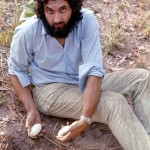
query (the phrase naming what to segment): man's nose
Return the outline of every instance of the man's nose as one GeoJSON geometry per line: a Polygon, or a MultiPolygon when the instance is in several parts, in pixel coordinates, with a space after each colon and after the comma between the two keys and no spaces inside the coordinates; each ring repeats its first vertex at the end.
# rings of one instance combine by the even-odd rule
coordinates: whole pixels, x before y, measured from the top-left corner
{"type": "Polygon", "coordinates": [[[58,13],[57,12],[54,16],[54,23],[58,23],[61,22],[61,15],[58,13]]]}

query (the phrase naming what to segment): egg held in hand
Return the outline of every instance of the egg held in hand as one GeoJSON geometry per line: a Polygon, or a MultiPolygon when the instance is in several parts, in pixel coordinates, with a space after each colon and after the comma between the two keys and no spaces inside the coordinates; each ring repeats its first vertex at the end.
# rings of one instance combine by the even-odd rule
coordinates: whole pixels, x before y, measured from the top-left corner
{"type": "Polygon", "coordinates": [[[38,124],[33,125],[30,131],[28,132],[28,136],[32,137],[30,138],[37,136],[40,132],[42,128],[42,125],[40,123],[36,123],[38,124]]]}
{"type": "Polygon", "coordinates": [[[59,131],[57,136],[60,137],[61,137],[68,131],[70,127],[69,126],[65,126],[63,127],[59,130],[59,131]]]}

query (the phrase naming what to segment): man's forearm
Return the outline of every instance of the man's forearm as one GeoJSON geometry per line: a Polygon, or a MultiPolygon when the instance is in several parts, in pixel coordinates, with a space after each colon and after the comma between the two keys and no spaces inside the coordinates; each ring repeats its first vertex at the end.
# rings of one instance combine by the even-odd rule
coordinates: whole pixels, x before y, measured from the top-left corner
{"type": "Polygon", "coordinates": [[[11,76],[11,80],[15,91],[17,96],[18,96],[20,100],[24,106],[26,110],[27,114],[29,111],[37,110],[36,109],[31,93],[29,87],[22,87],[17,77],[18,76],[12,75],[11,76]]]}
{"type": "Polygon", "coordinates": [[[86,117],[91,118],[93,114],[99,100],[100,96],[100,90],[101,86],[102,78],[94,76],[89,76],[87,80],[85,90],[83,96],[83,102],[82,115],[86,117]]]}

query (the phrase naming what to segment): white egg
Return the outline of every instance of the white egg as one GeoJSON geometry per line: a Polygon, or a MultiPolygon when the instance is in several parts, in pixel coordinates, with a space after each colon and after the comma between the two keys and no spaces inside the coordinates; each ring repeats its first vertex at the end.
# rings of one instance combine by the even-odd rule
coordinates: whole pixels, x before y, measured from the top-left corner
{"type": "Polygon", "coordinates": [[[59,131],[57,136],[60,137],[62,137],[65,132],[69,130],[67,129],[71,128],[69,126],[65,126],[63,127],[59,130],[59,131]]]}
{"type": "Polygon", "coordinates": [[[39,134],[42,128],[42,125],[40,123],[36,123],[38,124],[33,125],[31,129],[28,133],[28,134],[30,137],[34,137],[39,134]]]}

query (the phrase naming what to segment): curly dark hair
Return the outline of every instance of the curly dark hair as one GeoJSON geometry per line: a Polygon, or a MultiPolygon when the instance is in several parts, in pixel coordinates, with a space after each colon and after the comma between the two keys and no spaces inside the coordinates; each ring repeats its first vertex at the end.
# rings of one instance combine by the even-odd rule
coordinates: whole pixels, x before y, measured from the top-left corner
{"type": "Polygon", "coordinates": [[[69,7],[70,6],[72,10],[72,14],[71,18],[66,27],[61,33],[58,33],[58,35],[54,33],[53,32],[52,26],[49,25],[46,19],[44,12],[44,5],[48,3],[48,0],[34,0],[36,1],[35,12],[38,18],[41,19],[47,33],[54,37],[65,38],[68,36],[68,35],[78,23],[83,17],[82,14],[81,9],[83,2],[83,0],[65,0],[69,3],[69,7]]]}

